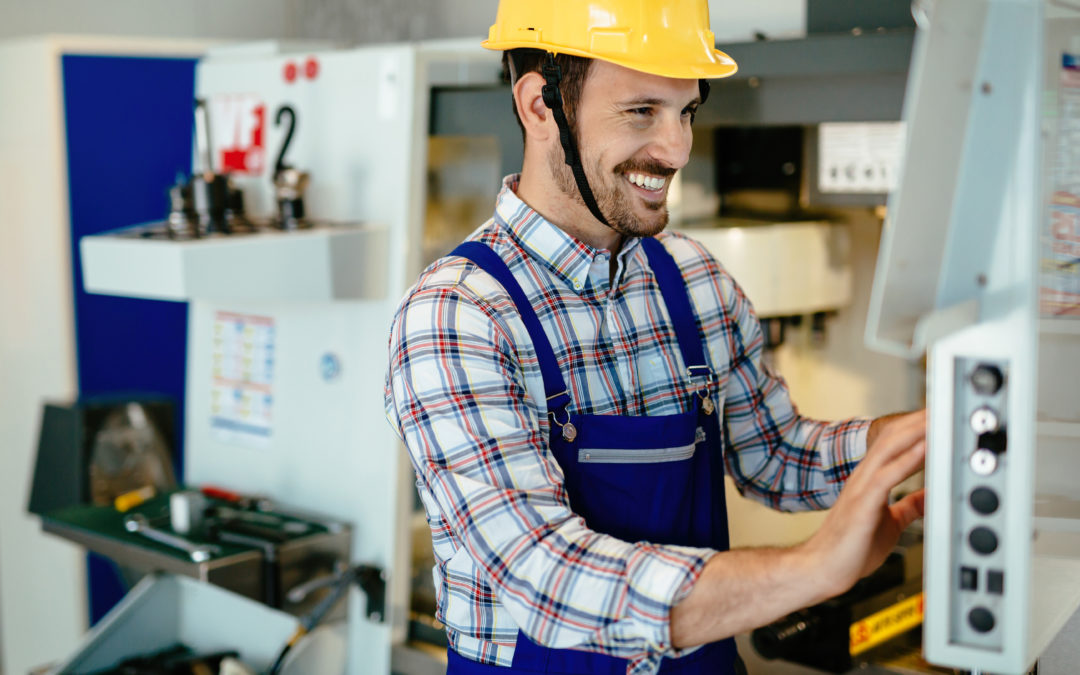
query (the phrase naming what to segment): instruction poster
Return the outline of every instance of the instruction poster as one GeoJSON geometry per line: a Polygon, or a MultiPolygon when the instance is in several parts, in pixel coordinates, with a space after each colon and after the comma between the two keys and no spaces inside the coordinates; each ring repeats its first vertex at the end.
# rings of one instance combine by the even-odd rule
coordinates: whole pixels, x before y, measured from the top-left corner
{"type": "Polygon", "coordinates": [[[273,318],[224,312],[216,312],[213,329],[211,412],[211,429],[216,439],[227,443],[252,447],[267,447],[272,433],[273,379],[275,339],[275,327],[273,318]]]}
{"type": "Polygon", "coordinates": [[[1040,301],[1040,310],[1043,317],[1062,318],[1080,318],[1080,55],[1063,54],[1059,84],[1057,112],[1058,120],[1056,146],[1052,149],[1053,159],[1051,178],[1052,192],[1047,221],[1041,240],[1042,255],[1040,301]]]}

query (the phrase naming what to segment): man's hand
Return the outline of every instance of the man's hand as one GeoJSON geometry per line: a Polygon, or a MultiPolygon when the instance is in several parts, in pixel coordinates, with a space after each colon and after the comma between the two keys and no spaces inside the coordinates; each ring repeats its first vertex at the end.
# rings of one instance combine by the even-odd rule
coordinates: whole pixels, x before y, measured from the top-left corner
{"type": "MultiPolygon", "coordinates": [[[[914,413],[896,413],[876,418],[872,421],[868,430],[866,442],[868,449],[874,444],[878,436],[886,429],[890,426],[899,423],[914,413]]],[[[925,409],[916,412],[925,413],[925,409]]]]}
{"type": "Polygon", "coordinates": [[[924,513],[924,491],[920,490],[891,505],[887,499],[892,488],[922,468],[925,456],[926,411],[912,413],[876,420],[868,437],[868,454],[851,475],[818,532],[803,545],[806,552],[819,561],[823,573],[822,580],[834,595],[844,592],[862,577],[870,573],[882,563],[896,544],[901,532],[924,513]]]}
{"type": "Polygon", "coordinates": [[[925,411],[879,419],[867,455],[851,475],[821,527],[807,542],[791,548],[771,549],[737,549],[713,555],[688,596],[671,610],[671,644],[680,648],[711,642],[758,627],[789,613],[843,593],[859,579],[877,568],[892,550],[902,531],[923,513],[923,491],[916,492],[890,506],[888,500],[891,489],[921,468],[925,454],[925,411]]]}

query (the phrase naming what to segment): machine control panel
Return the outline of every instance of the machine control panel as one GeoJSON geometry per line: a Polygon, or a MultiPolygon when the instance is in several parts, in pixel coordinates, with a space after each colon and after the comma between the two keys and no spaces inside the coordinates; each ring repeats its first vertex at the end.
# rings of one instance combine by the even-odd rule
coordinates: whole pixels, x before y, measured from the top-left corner
{"type": "Polygon", "coordinates": [[[1004,548],[1009,543],[1003,540],[1006,475],[1009,470],[1007,424],[1008,363],[961,358],[956,361],[953,433],[954,462],[953,473],[955,502],[953,506],[952,531],[953,593],[950,642],[991,650],[1002,649],[1000,621],[1004,595],[1004,548]]]}

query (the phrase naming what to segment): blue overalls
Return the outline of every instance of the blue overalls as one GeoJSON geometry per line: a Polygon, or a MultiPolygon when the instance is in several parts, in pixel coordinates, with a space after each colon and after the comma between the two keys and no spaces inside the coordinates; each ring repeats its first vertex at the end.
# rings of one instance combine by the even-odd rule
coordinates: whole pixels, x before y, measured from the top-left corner
{"type": "MultiPolygon", "coordinates": [[[[550,344],[532,306],[503,260],[482,242],[464,242],[451,253],[469,259],[499,282],[512,298],[532,339],[542,372],[551,423],[550,447],[564,474],[571,507],[591,529],[630,542],[644,541],[727,550],[729,544],[723,476],[722,438],[719,420],[722,413],[708,395],[709,370],[684,280],[674,260],[658,240],[648,237],[641,241],[671,317],[688,376],[702,383],[702,389],[691,397],[688,412],[659,416],[574,415],[567,410],[571,400],[550,344]]],[[[519,631],[511,668],[483,665],[465,658],[449,649],[448,675],[504,675],[508,673],[553,673],[603,675],[625,675],[628,661],[603,654],[539,646],[519,631]]],[[[663,660],[660,673],[725,675],[734,672],[736,652],[733,638],[708,645],[682,658],[663,660]]]]}

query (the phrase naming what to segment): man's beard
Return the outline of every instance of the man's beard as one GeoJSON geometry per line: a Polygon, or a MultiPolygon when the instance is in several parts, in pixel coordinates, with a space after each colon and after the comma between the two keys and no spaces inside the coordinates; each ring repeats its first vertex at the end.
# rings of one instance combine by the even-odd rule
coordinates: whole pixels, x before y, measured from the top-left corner
{"type": "MultiPolygon", "coordinates": [[[[644,221],[631,209],[630,198],[621,193],[618,181],[627,181],[625,174],[635,172],[668,178],[674,174],[675,170],[652,161],[630,159],[616,166],[610,174],[603,172],[597,162],[592,172],[586,169],[587,179],[599,209],[612,229],[625,236],[636,237],[650,237],[662,231],[668,223],[669,216],[666,205],[666,199],[658,202],[642,201],[646,208],[655,213],[655,218],[644,221]]],[[[558,188],[564,195],[581,205],[585,206],[572,171],[565,161],[565,156],[561,146],[554,146],[548,155],[549,167],[558,188]]],[[[578,142],[579,153],[583,158],[583,168],[586,163],[580,142],[578,142]]]]}

